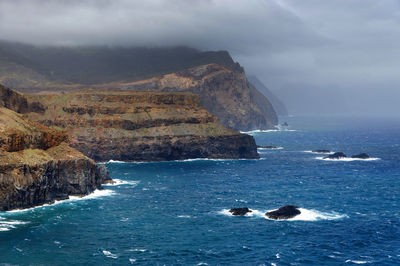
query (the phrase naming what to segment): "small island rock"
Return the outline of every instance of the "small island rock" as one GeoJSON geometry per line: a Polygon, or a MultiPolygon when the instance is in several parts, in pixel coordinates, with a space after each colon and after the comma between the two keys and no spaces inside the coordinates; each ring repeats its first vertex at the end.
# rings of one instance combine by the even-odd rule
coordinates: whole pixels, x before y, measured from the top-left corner
{"type": "Polygon", "coordinates": [[[232,215],[237,216],[243,216],[250,212],[252,212],[249,208],[245,207],[241,208],[233,208],[228,211],[232,213],[232,215]]]}
{"type": "Polygon", "coordinates": [[[325,159],[336,159],[347,158],[347,156],[342,152],[335,152],[335,153],[326,157],[323,158],[325,159]]]}
{"type": "Polygon", "coordinates": [[[298,210],[299,207],[291,205],[287,205],[282,207],[277,210],[272,211],[268,212],[265,214],[268,218],[276,220],[289,219],[294,217],[300,214],[301,213],[300,210],[298,210]]]}
{"type": "Polygon", "coordinates": [[[371,157],[369,155],[365,153],[361,153],[361,154],[351,156],[353,157],[352,158],[364,159],[368,159],[371,157]]]}

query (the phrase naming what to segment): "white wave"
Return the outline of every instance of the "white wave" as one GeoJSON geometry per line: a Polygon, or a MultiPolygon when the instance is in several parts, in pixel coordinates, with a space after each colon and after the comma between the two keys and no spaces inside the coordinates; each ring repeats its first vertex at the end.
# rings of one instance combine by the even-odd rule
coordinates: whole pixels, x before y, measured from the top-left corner
{"type": "Polygon", "coordinates": [[[134,258],[129,258],[129,262],[132,264],[136,262],[136,259],[134,258]]]}
{"type": "Polygon", "coordinates": [[[260,130],[261,129],[256,130],[246,131],[240,131],[240,133],[244,134],[248,134],[250,135],[260,133],[264,133],[281,132],[295,132],[299,130],[292,129],[278,128],[276,129],[260,130]]]}
{"type": "Polygon", "coordinates": [[[190,159],[177,160],[165,161],[117,161],[111,160],[107,162],[106,163],[106,164],[110,163],[121,164],[125,163],[136,164],[145,164],[162,163],[181,162],[185,162],[204,161],[244,161],[257,160],[261,160],[259,159],[222,159],[202,158],[192,158],[190,159]]]}
{"type": "Polygon", "coordinates": [[[3,231],[9,231],[16,228],[17,225],[21,225],[28,224],[29,222],[14,220],[3,220],[6,218],[2,218],[2,220],[0,220],[0,232],[3,231]]]}
{"type": "MultiPolygon", "coordinates": [[[[249,209],[252,211],[243,216],[252,217],[264,218],[268,220],[279,221],[307,221],[330,220],[335,220],[339,219],[348,218],[348,216],[344,214],[340,214],[335,212],[320,212],[316,210],[300,208],[299,209],[301,213],[298,215],[290,219],[278,220],[271,219],[266,216],[265,214],[266,212],[275,211],[276,209],[272,210],[260,211],[261,210],[249,209]]],[[[220,211],[217,213],[228,216],[233,216],[231,212],[229,212],[229,209],[224,209],[220,211]]]]}
{"type": "Polygon", "coordinates": [[[268,148],[258,147],[257,150],[265,151],[266,150],[281,150],[285,148],[281,147],[274,147],[268,148]]]}
{"type": "Polygon", "coordinates": [[[356,158],[347,157],[336,159],[327,158],[323,157],[316,157],[316,159],[321,160],[328,161],[343,162],[360,161],[373,161],[380,160],[380,158],[370,158],[366,159],[356,158]]]}
{"type": "Polygon", "coordinates": [[[346,260],[345,263],[349,263],[360,264],[372,263],[371,261],[367,261],[355,260],[346,260]]]}
{"type": "Polygon", "coordinates": [[[309,150],[310,151],[303,151],[306,153],[320,154],[324,154],[329,155],[334,154],[334,152],[329,152],[325,153],[321,152],[317,152],[309,150]]]}
{"type": "Polygon", "coordinates": [[[103,186],[114,186],[129,185],[134,186],[139,185],[137,184],[141,181],[128,180],[114,179],[113,178],[114,183],[110,184],[103,184],[103,186]]]}
{"type": "Polygon", "coordinates": [[[181,218],[192,218],[192,216],[188,215],[179,215],[176,217],[181,218]]]}
{"type": "Polygon", "coordinates": [[[92,193],[85,196],[69,196],[69,198],[64,200],[57,200],[53,203],[49,203],[38,206],[33,207],[24,209],[17,209],[4,212],[6,213],[17,213],[31,211],[37,209],[43,208],[56,205],[65,203],[69,203],[81,200],[95,199],[100,197],[111,196],[115,194],[116,193],[112,190],[105,189],[99,190],[98,189],[92,192],[92,193]]]}
{"type": "Polygon", "coordinates": [[[114,160],[110,160],[107,162],[105,163],[126,163],[128,162],[122,161],[114,160]]]}
{"type": "Polygon", "coordinates": [[[299,208],[299,209],[301,213],[299,215],[287,220],[294,221],[308,221],[329,220],[335,220],[339,219],[348,218],[348,216],[344,214],[340,214],[335,212],[321,212],[316,210],[310,209],[299,208]]]}
{"type": "Polygon", "coordinates": [[[143,252],[141,253],[148,251],[145,249],[140,249],[136,248],[134,249],[130,249],[127,251],[132,252],[143,252]]]}
{"type": "Polygon", "coordinates": [[[110,252],[111,251],[103,250],[103,253],[106,257],[115,259],[119,257],[117,255],[110,252]]]}

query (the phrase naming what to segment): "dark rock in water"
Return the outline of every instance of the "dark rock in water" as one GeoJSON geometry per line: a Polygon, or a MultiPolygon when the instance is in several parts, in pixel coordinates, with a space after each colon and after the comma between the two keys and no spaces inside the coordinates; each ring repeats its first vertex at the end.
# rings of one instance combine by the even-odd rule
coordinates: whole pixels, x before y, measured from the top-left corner
{"type": "Polygon", "coordinates": [[[323,149],[319,150],[312,150],[313,153],[316,153],[327,154],[331,152],[330,150],[326,150],[323,149]]]}
{"type": "Polygon", "coordinates": [[[232,215],[237,216],[243,216],[248,213],[251,212],[252,212],[249,208],[245,207],[241,208],[233,208],[228,211],[232,213],[232,215]]]}
{"type": "Polygon", "coordinates": [[[287,122],[284,122],[282,125],[282,126],[287,127],[289,126],[287,122]]]}
{"type": "Polygon", "coordinates": [[[274,211],[268,212],[265,214],[268,218],[277,220],[288,219],[292,218],[300,214],[301,213],[298,209],[299,207],[291,205],[286,205],[274,211]]]}
{"type": "Polygon", "coordinates": [[[261,146],[257,145],[257,148],[264,149],[278,149],[278,147],[276,146],[261,146]]]}
{"type": "Polygon", "coordinates": [[[335,159],[346,158],[347,156],[342,152],[335,152],[335,153],[326,157],[323,158],[325,159],[335,159]]]}
{"type": "Polygon", "coordinates": [[[365,153],[360,153],[362,154],[354,155],[353,154],[352,158],[367,159],[371,158],[370,157],[369,155],[365,153]]]}

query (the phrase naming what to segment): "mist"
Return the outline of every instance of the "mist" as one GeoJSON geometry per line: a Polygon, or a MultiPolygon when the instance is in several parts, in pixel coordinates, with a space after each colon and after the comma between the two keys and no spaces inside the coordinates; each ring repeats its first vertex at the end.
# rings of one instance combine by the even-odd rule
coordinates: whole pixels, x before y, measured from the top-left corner
{"type": "Polygon", "coordinates": [[[68,0],[62,1],[40,0],[0,0],[0,39],[39,45],[62,45],[67,46],[84,45],[137,46],[158,47],[184,45],[203,50],[228,50],[236,61],[245,67],[247,73],[255,75],[283,100],[292,114],[336,114],[378,116],[399,116],[400,85],[400,54],[398,47],[400,40],[400,1],[396,0],[339,0],[331,1],[303,0],[251,0],[247,1],[231,0],[206,0],[202,1],[166,0],[131,1],[125,0],[68,0]]]}

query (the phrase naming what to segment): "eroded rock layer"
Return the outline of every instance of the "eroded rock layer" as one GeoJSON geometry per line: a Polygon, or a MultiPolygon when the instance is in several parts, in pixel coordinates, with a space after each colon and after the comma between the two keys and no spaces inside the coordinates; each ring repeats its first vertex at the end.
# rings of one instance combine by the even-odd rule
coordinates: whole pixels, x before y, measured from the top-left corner
{"type": "Polygon", "coordinates": [[[0,211],[4,211],[19,208],[25,208],[53,202],[60,199],[66,199],[70,195],[85,195],[100,187],[102,183],[109,179],[107,171],[101,166],[97,166],[93,161],[71,147],[65,142],[68,138],[64,132],[53,130],[29,120],[9,109],[0,106],[0,211]]]}
{"type": "Polygon", "coordinates": [[[268,129],[273,128],[278,123],[278,119],[274,109],[269,100],[252,85],[247,79],[244,70],[238,65],[229,68],[225,66],[214,64],[208,64],[191,68],[186,70],[159,76],[149,79],[140,81],[124,83],[118,82],[94,86],[94,87],[106,89],[113,88],[120,88],[128,90],[191,92],[200,96],[201,105],[211,113],[216,116],[223,125],[236,130],[244,131],[258,129],[268,129]]]}
{"type": "Polygon", "coordinates": [[[112,90],[91,90],[72,93],[44,95],[29,95],[29,102],[40,102],[46,108],[43,113],[28,113],[31,119],[47,126],[65,129],[71,137],[71,146],[97,161],[119,160],[130,161],[153,161],[176,160],[194,158],[259,158],[253,137],[229,129],[219,123],[217,118],[205,110],[200,104],[199,97],[191,93],[147,92],[112,90]]]}

